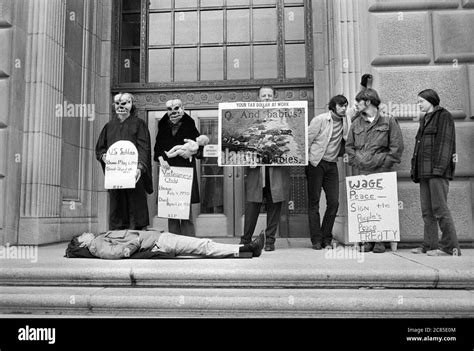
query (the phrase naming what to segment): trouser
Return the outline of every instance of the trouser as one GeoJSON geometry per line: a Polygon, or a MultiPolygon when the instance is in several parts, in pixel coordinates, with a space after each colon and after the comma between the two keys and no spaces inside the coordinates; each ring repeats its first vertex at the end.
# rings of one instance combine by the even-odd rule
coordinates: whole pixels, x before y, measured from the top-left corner
{"type": "Polygon", "coordinates": [[[165,232],[160,235],[156,243],[159,249],[167,253],[174,254],[175,256],[186,255],[193,255],[198,256],[219,258],[230,257],[239,257],[239,245],[217,243],[209,239],[188,237],[165,232]]]}
{"type": "Polygon", "coordinates": [[[420,197],[422,216],[424,223],[424,236],[423,247],[427,250],[441,249],[443,251],[452,254],[455,247],[460,255],[460,251],[454,223],[449,209],[447,203],[447,199],[449,188],[449,180],[444,178],[436,177],[435,178],[423,179],[420,180],[420,197]],[[438,247],[438,224],[441,230],[442,234],[438,247]]]}
{"type": "MultiPolygon", "coordinates": [[[[271,193],[268,186],[263,189],[263,195],[266,199],[267,211],[267,225],[265,231],[266,243],[270,244],[274,244],[276,240],[276,232],[279,224],[281,209],[283,202],[273,202],[272,199],[271,193]]],[[[254,232],[260,212],[262,203],[258,202],[246,202],[245,213],[244,234],[241,239],[241,242],[246,243],[250,242],[254,232]]]]}
{"type": "Polygon", "coordinates": [[[190,204],[190,206],[189,219],[168,219],[168,231],[172,233],[191,237],[195,236],[195,228],[192,219],[192,204],[190,204]]]}
{"type": "Polygon", "coordinates": [[[337,163],[323,160],[315,167],[310,164],[306,167],[306,172],[308,188],[308,200],[309,204],[308,213],[311,240],[312,244],[320,243],[331,244],[333,236],[332,231],[339,205],[339,178],[338,174],[337,163]],[[327,205],[321,226],[319,208],[321,193],[322,188],[325,191],[327,205]]]}
{"type": "Polygon", "coordinates": [[[142,179],[140,179],[136,184],[135,189],[125,189],[109,190],[110,202],[109,230],[133,229],[140,230],[149,225],[149,220],[146,191],[145,191],[142,179]]]}

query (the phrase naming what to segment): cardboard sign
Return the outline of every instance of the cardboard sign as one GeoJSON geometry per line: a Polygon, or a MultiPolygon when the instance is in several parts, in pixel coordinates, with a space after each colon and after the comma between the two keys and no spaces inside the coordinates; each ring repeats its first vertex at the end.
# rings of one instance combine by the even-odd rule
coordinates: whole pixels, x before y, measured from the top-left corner
{"type": "Polygon", "coordinates": [[[348,219],[349,241],[356,242],[400,241],[399,221],[397,187],[397,181],[396,172],[388,172],[369,175],[365,175],[346,177],[348,209],[348,219]]]}
{"type": "Polygon", "coordinates": [[[267,102],[251,102],[219,103],[219,113],[218,140],[220,153],[218,159],[219,166],[247,166],[256,165],[287,166],[308,165],[307,133],[308,117],[307,101],[269,101],[267,102]]]}
{"type": "Polygon", "coordinates": [[[135,180],[138,162],[138,153],[137,149],[133,143],[129,141],[122,140],[116,142],[108,148],[106,156],[105,177],[105,189],[120,189],[135,188],[136,181],[135,180]]]}
{"type": "Polygon", "coordinates": [[[158,217],[180,219],[189,219],[190,206],[193,178],[193,167],[171,167],[166,170],[161,166],[159,170],[158,197],[158,217]]]}

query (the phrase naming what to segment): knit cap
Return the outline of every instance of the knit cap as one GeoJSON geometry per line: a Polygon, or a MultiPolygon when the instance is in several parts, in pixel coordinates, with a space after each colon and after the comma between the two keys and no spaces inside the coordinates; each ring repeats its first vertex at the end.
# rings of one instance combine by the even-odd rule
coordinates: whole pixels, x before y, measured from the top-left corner
{"type": "Polygon", "coordinates": [[[440,99],[436,91],[435,91],[431,89],[427,89],[422,91],[417,95],[431,103],[434,107],[439,105],[440,101],[440,99]]]}

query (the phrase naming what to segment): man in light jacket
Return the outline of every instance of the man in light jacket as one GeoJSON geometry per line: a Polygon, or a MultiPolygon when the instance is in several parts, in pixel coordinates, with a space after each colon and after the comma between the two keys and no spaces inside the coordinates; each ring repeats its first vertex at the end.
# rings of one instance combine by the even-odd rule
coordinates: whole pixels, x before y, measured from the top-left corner
{"type": "Polygon", "coordinates": [[[350,119],[346,118],[346,111],[348,104],[346,97],[342,95],[338,95],[331,98],[329,105],[329,112],[321,114],[313,118],[310,123],[308,129],[309,160],[309,164],[306,168],[306,174],[307,178],[309,207],[308,212],[311,240],[313,249],[320,250],[324,247],[330,249],[333,236],[332,231],[339,205],[339,177],[337,163],[337,159],[344,154],[345,150],[344,145],[348,135],[350,123],[350,119]],[[322,225],[320,219],[319,206],[322,188],[325,191],[327,207],[323,218],[322,225]]]}

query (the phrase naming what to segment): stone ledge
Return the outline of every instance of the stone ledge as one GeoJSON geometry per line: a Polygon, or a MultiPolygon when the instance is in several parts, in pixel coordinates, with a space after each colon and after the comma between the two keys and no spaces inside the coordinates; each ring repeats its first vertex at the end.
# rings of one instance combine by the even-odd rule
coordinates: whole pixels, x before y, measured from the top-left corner
{"type": "Polygon", "coordinates": [[[73,289],[67,288],[41,288],[33,287],[17,288],[5,287],[0,293],[0,314],[47,315],[84,315],[88,316],[107,315],[111,316],[170,317],[284,317],[380,317],[388,318],[425,317],[433,318],[470,317],[474,316],[474,302],[472,292],[459,290],[439,290],[333,289],[174,289],[108,288],[104,289],[88,288],[73,289]]]}
{"type": "Polygon", "coordinates": [[[418,10],[435,10],[454,9],[459,7],[459,3],[456,1],[425,1],[419,0],[417,1],[391,1],[375,2],[369,6],[369,12],[401,11],[405,10],[409,11],[418,10]]]}

